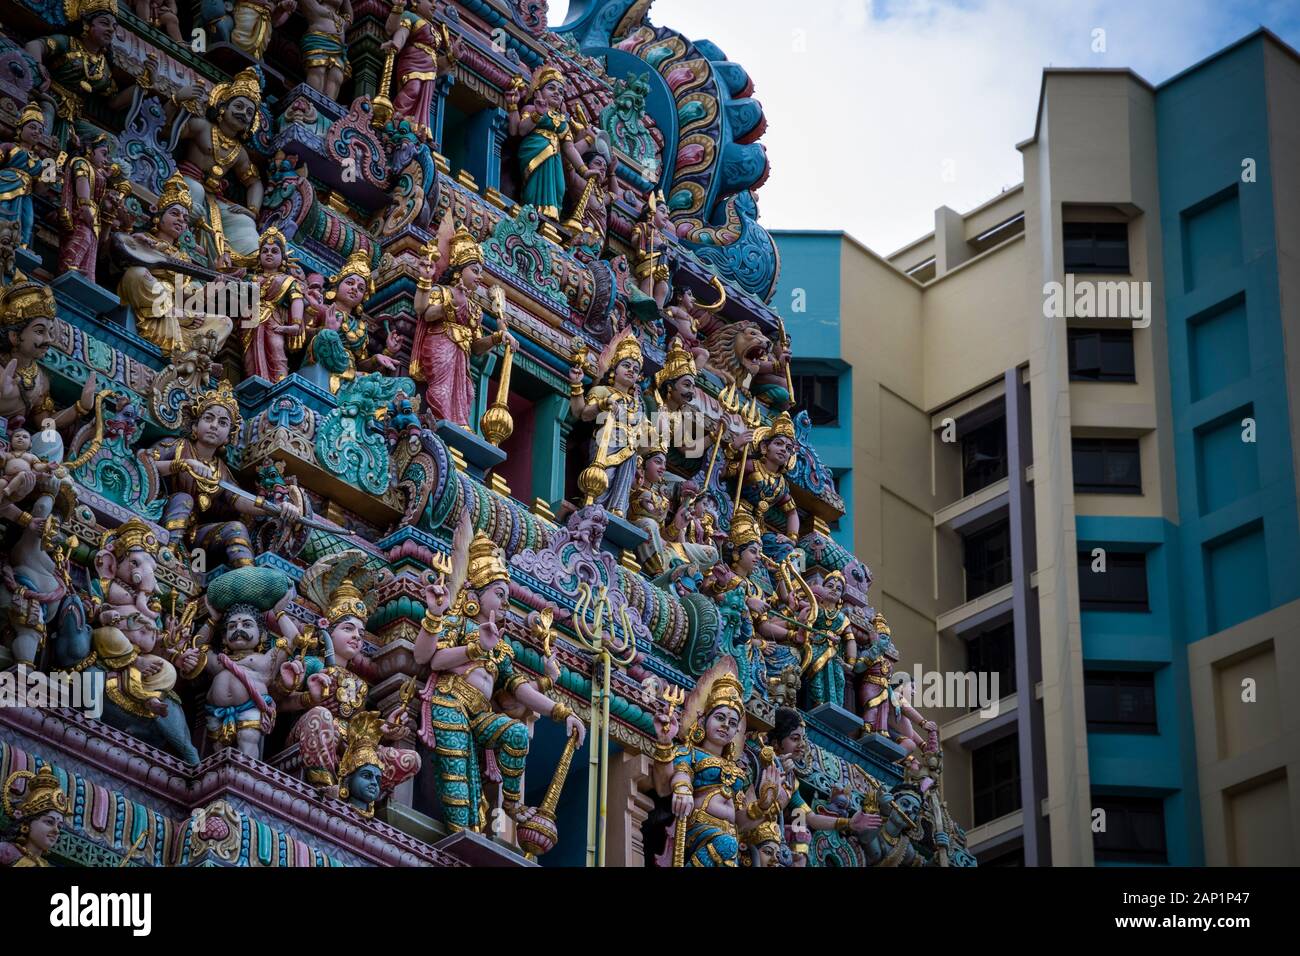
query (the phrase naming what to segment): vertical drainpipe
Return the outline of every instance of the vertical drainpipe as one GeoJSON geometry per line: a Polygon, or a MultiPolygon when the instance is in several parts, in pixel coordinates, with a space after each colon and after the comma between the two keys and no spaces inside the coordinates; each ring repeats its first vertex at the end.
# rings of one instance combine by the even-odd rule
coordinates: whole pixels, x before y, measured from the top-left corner
{"type": "Polygon", "coordinates": [[[1042,707],[1034,691],[1041,678],[1041,657],[1037,601],[1030,586],[1030,574],[1036,567],[1033,487],[1026,481],[1026,467],[1033,462],[1029,387],[1021,382],[1021,370],[1014,367],[1005,373],[1005,399],[1008,455],[1010,529],[1013,587],[1013,621],[1017,695],[1018,699],[1017,727],[1023,820],[1023,847],[1026,866],[1050,866],[1051,857],[1048,827],[1042,813],[1041,803],[1046,794],[1046,769],[1042,707]]]}

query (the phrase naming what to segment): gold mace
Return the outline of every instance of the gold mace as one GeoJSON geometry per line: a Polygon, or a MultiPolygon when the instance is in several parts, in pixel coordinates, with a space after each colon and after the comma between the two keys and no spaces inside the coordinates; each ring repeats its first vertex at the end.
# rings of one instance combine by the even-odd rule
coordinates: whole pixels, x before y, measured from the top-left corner
{"type": "MultiPolygon", "coordinates": [[[[485,438],[494,446],[498,446],[513,433],[513,419],[508,409],[509,386],[512,368],[513,350],[508,343],[504,343],[504,350],[501,371],[495,400],[485,412],[480,421],[480,429],[485,438]]],[[[504,333],[506,329],[505,302],[504,292],[499,285],[492,288],[493,300],[497,313],[500,330],[504,333]]]]}
{"type": "Polygon", "coordinates": [[[533,860],[553,848],[558,842],[555,811],[560,794],[566,781],[577,746],[577,733],[569,736],[543,800],[535,815],[517,828],[517,838],[528,860],[533,860]]]}
{"type": "Polygon", "coordinates": [[[686,832],[690,817],[690,813],[684,817],[677,817],[675,834],[672,867],[682,869],[685,865],[685,842],[686,832]]]}
{"type": "Polygon", "coordinates": [[[587,179],[582,193],[570,217],[562,224],[566,229],[576,232],[587,232],[582,220],[595,184],[595,177],[587,179]]]}
{"type": "Polygon", "coordinates": [[[397,51],[393,49],[387,53],[377,93],[372,102],[372,125],[381,129],[394,114],[394,105],[388,95],[391,86],[397,51]]]}
{"type": "Polygon", "coordinates": [[[585,505],[590,505],[608,490],[609,480],[603,465],[608,453],[608,447],[614,422],[614,415],[608,411],[596,457],[591,464],[580,473],[578,481],[580,490],[585,494],[585,505]]]}

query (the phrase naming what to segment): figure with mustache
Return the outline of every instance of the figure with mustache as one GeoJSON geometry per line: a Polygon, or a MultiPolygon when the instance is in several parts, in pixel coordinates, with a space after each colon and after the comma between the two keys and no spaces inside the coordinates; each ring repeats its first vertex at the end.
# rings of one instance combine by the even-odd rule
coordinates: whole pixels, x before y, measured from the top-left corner
{"type": "MultiPolygon", "coordinates": [[[[209,654],[205,669],[213,678],[207,695],[206,724],[209,739],[217,750],[233,746],[250,757],[261,759],[265,736],[274,728],[277,712],[272,688],[286,696],[301,685],[305,668],[301,660],[291,660],[291,643],[284,636],[271,641],[264,625],[264,614],[255,604],[234,602],[222,612],[207,601],[212,623],[208,626],[220,633],[220,651],[209,654]]],[[[283,612],[294,592],[290,589],[271,612],[279,622],[287,619],[283,612]]]]}

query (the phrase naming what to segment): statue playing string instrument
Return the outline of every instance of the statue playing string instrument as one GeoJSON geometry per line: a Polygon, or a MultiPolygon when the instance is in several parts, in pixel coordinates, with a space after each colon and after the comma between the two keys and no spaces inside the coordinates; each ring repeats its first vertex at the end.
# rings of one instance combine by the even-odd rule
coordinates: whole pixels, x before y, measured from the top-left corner
{"type": "Polygon", "coordinates": [[[738,866],[740,835],[778,814],[783,781],[777,763],[767,764],[752,785],[739,758],[743,747],[745,712],[741,685],[732,669],[734,662],[726,658],[700,679],[684,707],[682,719],[687,725],[685,744],[675,744],[676,722],[657,715],[658,742],[654,752],[653,782],[660,796],[671,796],[676,832],[674,838],[674,864],[695,867],[738,866]]]}
{"type": "Polygon", "coordinates": [[[484,334],[482,327],[483,308],[475,299],[484,287],[482,249],[463,226],[450,233],[451,220],[447,217],[440,228],[437,262],[428,257],[422,260],[414,306],[418,321],[412,346],[411,377],[425,384],[425,406],[434,420],[444,419],[468,430],[474,397],[470,361],[471,355],[479,355],[504,342],[517,349],[518,341],[502,326],[492,333],[484,334]],[[434,285],[434,279],[445,271],[444,285],[434,285]]]}
{"type": "Polygon", "coordinates": [[[519,824],[526,823],[537,811],[522,804],[522,777],[529,747],[529,733],[525,724],[508,713],[545,715],[562,724],[580,747],[587,728],[565,703],[546,694],[560,674],[553,655],[545,661],[545,676],[534,681],[516,669],[514,650],[504,632],[504,618],[509,602],[509,572],[500,548],[481,531],[471,539],[468,515],[459,524],[453,544],[452,570],[448,582],[430,585],[426,592],[427,610],[414,651],[416,663],[429,672],[421,697],[421,740],[433,751],[445,823],[448,829],[482,831],[488,818],[479,748],[500,769],[502,809],[519,824]]]}
{"type": "Polygon", "coordinates": [[[167,266],[167,260],[192,264],[191,256],[181,247],[181,241],[189,227],[193,203],[189,188],[180,173],[175,173],[163,183],[152,228],[149,232],[132,234],[131,238],[139,247],[157,254],[159,261],[156,265],[131,264],[125,269],[118,288],[118,297],[134,310],[138,333],[168,355],[177,352],[198,351],[215,356],[233,331],[233,321],[227,316],[189,308],[190,300],[204,301],[203,287],[197,280],[167,266]],[[182,294],[182,302],[175,301],[178,287],[182,294]]]}
{"type": "MultiPolygon", "coordinates": [[[[566,184],[565,161],[583,181],[608,177],[609,168],[589,167],[583,160],[575,141],[575,125],[566,110],[565,75],[554,66],[544,66],[535,74],[527,105],[520,109],[522,90],[519,85],[511,85],[505,96],[511,136],[522,137],[518,150],[522,182],[522,205],[533,205],[542,215],[558,220],[565,204],[566,184]]],[[[580,133],[581,141],[588,145],[597,142],[596,127],[588,126],[580,133]]]]}
{"type": "Polygon", "coordinates": [[[301,281],[289,269],[291,252],[285,237],[277,228],[270,228],[263,233],[260,240],[257,268],[252,277],[259,285],[258,312],[256,317],[241,326],[245,374],[250,377],[259,376],[274,384],[286,378],[289,373],[288,351],[301,349],[305,341],[304,296],[301,281]]]}

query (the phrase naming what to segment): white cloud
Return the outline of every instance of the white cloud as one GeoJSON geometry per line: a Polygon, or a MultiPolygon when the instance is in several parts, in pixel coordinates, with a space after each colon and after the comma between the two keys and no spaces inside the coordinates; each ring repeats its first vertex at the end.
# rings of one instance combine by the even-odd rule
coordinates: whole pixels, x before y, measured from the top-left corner
{"type": "Polygon", "coordinates": [[[769,122],[763,141],[772,165],[771,177],[758,194],[763,222],[770,228],[844,229],[882,253],[889,253],[933,229],[933,210],[942,204],[965,212],[1023,178],[1016,144],[1032,134],[1042,69],[1047,66],[1128,67],[1157,83],[1247,32],[1255,23],[1207,0],[879,0],[656,0],[649,17],[694,39],[710,39],[750,73],[769,122]],[[1094,29],[1105,29],[1105,53],[1094,53],[1094,29]],[[801,31],[806,51],[796,51],[795,31],[801,31]]]}

